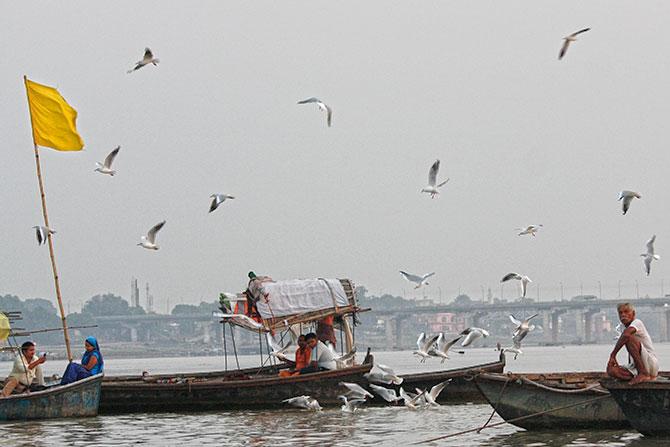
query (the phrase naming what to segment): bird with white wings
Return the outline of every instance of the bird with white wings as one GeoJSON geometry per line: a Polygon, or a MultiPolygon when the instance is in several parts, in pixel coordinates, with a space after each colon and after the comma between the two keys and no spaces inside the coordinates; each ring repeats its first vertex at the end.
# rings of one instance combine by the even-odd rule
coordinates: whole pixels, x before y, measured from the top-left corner
{"type": "Polygon", "coordinates": [[[476,327],[470,327],[462,331],[460,335],[466,337],[461,344],[462,348],[470,345],[476,340],[483,337],[484,339],[490,335],[488,331],[484,329],[476,327]]]}
{"type": "Polygon", "coordinates": [[[515,344],[511,347],[507,347],[503,348],[501,344],[497,342],[497,350],[503,353],[509,353],[514,354],[514,359],[516,360],[518,356],[518,355],[523,354],[522,350],[520,345],[515,344]]]}
{"type": "Polygon", "coordinates": [[[522,321],[517,320],[513,315],[509,315],[510,320],[516,327],[513,333],[513,339],[514,345],[520,347],[521,342],[526,336],[529,332],[535,330],[535,325],[530,324],[530,320],[538,316],[538,314],[534,314],[522,321]]]}
{"type": "Polygon", "coordinates": [[[641,199],[641,195],[639,193],[632,191],[624,190],[620,192],[618,200],[623,200],[622,205],[623,215],[626,215],[630,207],[633,198],[641,199]]]}
{"type": "Polygon", "coordinates": [[[542,223],[537,225],[529,225],[524,228],[517,228],[514,230],[519,231],[518,236],[526,235],[530,235],[534,237],[535,237],[538,230],[542,227],[543,227],[542,223]]]}
{"type": "Polygon", "coordinates": [[[397,376],[393,370],[389,367],[385,365],[381,364],[375,364],[374,366],[378,368],[381,372],[376,371],[372,371],[362,375],[371,383],[383,384],[387,385],[394,384],[399,385],[403,383],[403,378],[397,376]]]}
{"type": "Polygon", "coordinates": [[[435,275],[435,272],[428,273],[421,276],[403,271],[399,271],[403,276],[408,281],[416,284],[415,289],[418,289],[423,286],[428,285],[427,279],[435,275]]]}
{"type": "Polygon", "coordinates": [[[50,228],[45,226],[35,226],[33,227],[36,231],[36,236],[38,243],[38,245],[41,245],[46,244],[47,240],[49,234],[55,234],[56,232],[50,228]]]}
{"type": "Polygon", "coordinates": [[[93,171],[103,174],[114,176],[116,171],[111,169],[112,164],[115,158],[120,150],[120,146],[118,146],[108,154],[103,162],[103,163],[96,162],[97,168],[93,171]]]}
{"type": "Polygon", "coordinates": [[[528,276],[522,275],[515,273],[509,273],[501,279],[501,284],[510,280],[516,280],[520,281],[521,291],[521,295],[524,299],[526,296],[528,283],[531,283],[532,281],[528,276]]]}
{"type": "Polygon", "coordinates": [[[660,256],[655,254],[654,247],[655,240],[657,235],[653,235],[646,243],[647,251],[646,253],[639,255],[644,258],[643,260],[647,276],[651,275],[650,274],[651,264],[653,260],[659,260],[660,256]]]}
{"type": "Polygon", "coordinates": [[[348,390],[347,395],[352,398],[357,399],[361,399],[365,400],[367,396],[368,397],[373,398],[374,396],[368,391],[359,385],[355,383],[347,382],[339,382],[339,385],[347,388],[348,390]]]}
{"type": "Polygon", "coordinates": [[[394,389],[390,389],[380,386],[373,384],[369,385],[373,392],[389,403],[394,402],[401,400],[401,397],[397,395],[394,389]]]}
{"type": "Polygon", "coordinates": [[[337,398],[343,401],[343,406],[342,404],[341,411],[349,413],[353,413],[362,405],[366,403],[365,399],[354,398],[350,400],[347,399],[347,396],[341,395],[337,398]]]}
{"type": "MultiPolygon", "coordinates": [[[[432,387],[430,391],[423,391],[423,394],[427,404],[435,406],[439,406],[437,400],[440,394],[444,389],[451,381],[451,379],[448,379],[432,387]]],[[[416,391],[422,394],[422,391],[418,389],[416,391]]]]}
{"type": "Polygon", "coordinates": [[[209,212],[210,213],[216,210],[225,200],[230,199],[235,199],[235,197],[231,195],[225,194],[213,194],[209,197],[213,199],[210,205],[209,212]]]}
{"type": "Polygon", "coordinates": [[[416,355],[420,357],[420,362],[424,364],[427,358],[431,357],[430,351],[434,349],[434,345],[437,339],[438,339],[438,335],[434,335],[427,339],[425,332],[422,332],[419,336],[417,340],[417,350],[413,351],[413,355],[416,355]]]}
{"type": "Polygon", "coordinates": [[[399,391],[399,396],[404,402],[405,406],[411,409],[415,409],[422,404],[425,400],[424,395],[425,395],[425,391],[413,396],[404,391],[405,390],[401,387],[399,391]]]}
{"type": "Polygon", "coordinates": [[[448,182],[449,178],[442,182],[437,185],[437,176],[439,171],[440,165],[440,161],[439,159],[434,162],[429,171],[428,186],[424,187],[420,192],[430,193],[431,198],[435,198],[435,196],[439,194],[438,188],[440,188],[448,182]]]}
{"type": "MultiPolygon", "coordinates": [[[[451,340],[447,340],[443,333],[439,333],[436,343],[436,347],[431,351],[429,353],[434,356],[442,358],[441,363],[444,363],[449,358],[448,353],[451,348],[463,337],[460,335],[456,338],[451,340]]],[[[464,353],[464,351],[456,351],[460,353],[464,353]]]]}
{"type": "Polygon", "coordinates": [[[315,399],[310,396],[306,395],[301,395],[303,396],[299,396],[283,400],[283,402],[298,408],[320,411],[322,408],[316,399],[315,399]]]}
{"type": "Polygon", "coordinates": [[[152,64],[156,67],[159,62],[159,59],[155,58],[151,50],[146,46],[144,55],[142,60],[138,61],[133,69],[127,71],[127,73],[131,73],[142,68],[147,65],[152,64]]]}
{"type": "Polygon", "coordinates": [[[167,221],[162,221],[151,228],[148,232],[146,236],[141,236],[141,242],[136,244],[146,249],[154,250],[158,250],[159,246],[156,244],[156,240],[157,234],[163,227],[167,221]]]}
{"type": "Polygon", "coordinates": [[[590,28],[586,28],[575,32],[563,38],[564,40],[563,44],[559,52],[558,60],[562,59],[565,55],[571,43],[577,40],[577,36],[582,33],[586,32],[590,30],[590,28]]]}
{"type": "Polygon", "coordinates": [[[338,354],[333,345],[329,342],[325,342],[326,345],[332,355],[332,359],[335,361],[337,369],[342,369],[347,367],[352,366],[355,360],[356,349],[355,345],[349,352],[345,354],[338,354]]]}
{"type": "Polygon", "coordinates": [[[332,117],[333,112],[331,107],[319,99],[315,97],[310,97],[310,98],[300,101],[296,104],[304,104],[315,103],[321,111],[326,112],[327,123],[328,127],[331,127],[332,117]]]}

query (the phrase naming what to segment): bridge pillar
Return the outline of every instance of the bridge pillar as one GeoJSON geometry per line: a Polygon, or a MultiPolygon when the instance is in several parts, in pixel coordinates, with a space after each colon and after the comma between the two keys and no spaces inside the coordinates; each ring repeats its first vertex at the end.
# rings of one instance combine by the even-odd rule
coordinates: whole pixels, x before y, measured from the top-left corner
{"type": "Polygon", "coordinates": [[[131,327],[129,328],[130,332],[130,341],[133,342],[137,342],[138,340],[138,335],[137,328],[135,327],[131,327]]]}
{"type": "Polygon", "coordinates": [[[386,349],[389,350],[397,349],[402,347],[402,319],[397,316],[393,317],[388,317],[385,322],[386,344],[386,349]]]}
{"type": "Polygon", "coordinates": [[[593,333],[592,335],[593,327],[593,315],[601,311],[598,309],[588,309],[583,313],[584,317],[584,339],[587,344],[593,342],[593,333]]]}
{"type": "Polygon", "coordinates": [[[559,336],[560,330],[560,315],[567,313],[567,309],[553,309],[550,314],[550,318],[551,322],[550,326],[548,325],[544,327],[551,330],[551,339],[552,343],[558,343],[559,336]]]}

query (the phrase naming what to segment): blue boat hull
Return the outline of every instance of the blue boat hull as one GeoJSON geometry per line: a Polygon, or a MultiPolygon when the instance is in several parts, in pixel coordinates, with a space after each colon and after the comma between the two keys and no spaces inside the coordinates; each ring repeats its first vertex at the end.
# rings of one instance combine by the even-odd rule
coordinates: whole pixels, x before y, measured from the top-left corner
{"type": "Polygon", "coordinates": [[[26,394],[19,394],[4,398],[0,398],[0,422],[8,421],[46,419],[96,416],[98,412],[103,374],[99,374],[67,385],[51,387],[45,390],[26,394]]]}

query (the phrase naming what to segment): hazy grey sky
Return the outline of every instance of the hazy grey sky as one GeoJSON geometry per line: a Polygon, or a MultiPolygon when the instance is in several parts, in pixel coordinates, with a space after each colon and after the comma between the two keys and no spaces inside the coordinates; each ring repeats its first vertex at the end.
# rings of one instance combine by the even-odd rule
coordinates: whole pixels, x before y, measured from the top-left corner
{"type": "MultiPolygon", "coordinates": [[[[669,187],[669,55],[668,2],[576,1],[369,2],[281,1],[143,2],[39,2],[5,3],[0,19],[5,42],[0,59],[2,154],[0,233],[0,292],[54,298],[47,248],[37,246],[31,227],[42,223],[23,76],[56,87],[79,112],[78,127],[86,143],[85,151],[73,154],[41,149],[49,210],[65,300],[73,303],[107,290],[128,297],[131,276],[150,282],[160,311],[170,302],[212,300],[222,291],[242,290],[248,269],[280,279],[313,276],[348,277],[376,292],[415,294],[397,271],[438,272],[425,293],[453,298],[459,289],[478,298],[482,284],[498,294],[500,277],[512,270],[534,279],[528,295],[535,298],[539,282],[543,300],[556,295],[562,280],[567,295],[597,290],[597,280],[612,295],[620,278],[628,295],[638,279],[641,293],[658,294],[662,278],[670,278],[669,187]],[[419,192],[436,157],[442,160],[441,175],[452,178],[435,201],[419,192]],[[651,234],[658,234],[656,250],[664,258],[652,265],[652,277],[644,277],[641,254],[651,234]],[[159,237],[160,250],[152,253],[135,245],[152,224],[168,220],[159,237]],[[297,106],[296,100],[317,95],[335,109],[331,129],[315,106],[297,106]],[[95,164],[120,143],[114,178],[94,173],[95,164]],[[556,60],[563,36],[589,25],[593,29],[572,46],[563,61],[556,60]],[[148,45],[162,63],[126,75],[148,45]],[[620,189],[638,190],[642,196],[623,217],[617,197],[620,189]],[[532,222],[546,225],[536,239],[517,237],[513,228],[532,222]],[[216,191],[237,196],[209,215],[209,195],[216,191]]],[[[506,285],[506,297],[516,295],[516,284],[506,285]]]]}

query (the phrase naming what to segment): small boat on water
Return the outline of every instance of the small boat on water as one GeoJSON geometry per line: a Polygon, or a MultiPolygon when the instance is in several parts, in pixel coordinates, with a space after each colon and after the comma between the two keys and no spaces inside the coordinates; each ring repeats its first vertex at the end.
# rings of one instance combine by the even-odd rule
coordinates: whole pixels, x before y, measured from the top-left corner
{"type": "Polygon", "coordinates": [[[101,393],[101,384],[103,380],[103,373],[73,383],[48,387],[41,391],[17,394],[0,399],[0,422],[10,421],[81,417],[94,416],[98,415],[98,409],[101,393]]]}
{"type": "Polygon", "coordinates": [[[564,373],[527,374],[523,373],[489,374],[485,373],[475,377],[476,386],[489,403],[502,418],[514,425],[529,430],[597,428],[602,429],[621,429],[630,427],[628,420],[607,390],[602,387],[599,381],[606,378],[605,372],[568,372],[564,373]]]}
{"type": "Polygon", "coordinates": [[[632,386],[625,382],[608,379],[600,382],[610,393],[627,419],[634,428],[645,436],[670,438],[670,381],[664,379],[640,383],[632,386]]]}

